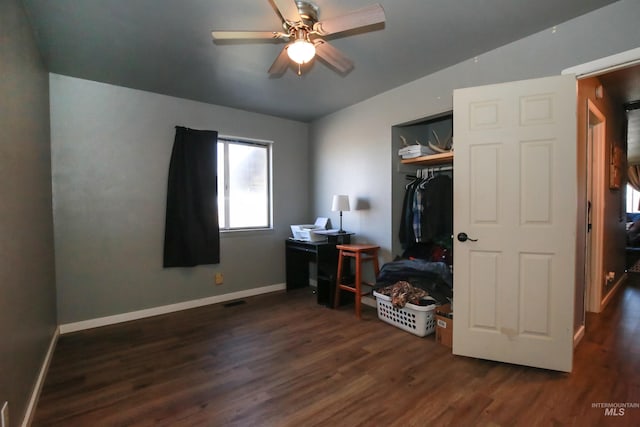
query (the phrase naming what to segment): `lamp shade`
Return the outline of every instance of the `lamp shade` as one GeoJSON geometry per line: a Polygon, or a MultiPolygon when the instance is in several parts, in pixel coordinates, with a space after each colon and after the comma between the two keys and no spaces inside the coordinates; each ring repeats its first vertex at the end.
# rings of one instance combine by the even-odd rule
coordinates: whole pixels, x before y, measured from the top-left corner
{"type": "Polygon", "coordinates": [[[349,211],[350,209],[349,203],[349,199],[347,195],[335,195],[333,196],[332,205],[332,211],[349,211]]]}
{"type": "Polygon", "coordinates": [[[290,59],[299,64],[304,64],[310,61],[315,55],[315,46],[311,43],[303,39],[298,39],[289,45],[287,52],[290,59]]]}

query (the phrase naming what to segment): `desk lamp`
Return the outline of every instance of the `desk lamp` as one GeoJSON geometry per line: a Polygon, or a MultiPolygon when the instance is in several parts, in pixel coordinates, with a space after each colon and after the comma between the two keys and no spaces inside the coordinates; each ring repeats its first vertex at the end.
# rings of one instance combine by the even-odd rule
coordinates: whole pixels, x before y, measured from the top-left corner
{"type": "Polygon", "coordinates": [[[340,211],[340,228],[338,233],[346,233],[342,227],[342,212],[351,210],[349,204],[349,199],[347,195],[334,195],[332,202],[332,211],[340,211]]]}

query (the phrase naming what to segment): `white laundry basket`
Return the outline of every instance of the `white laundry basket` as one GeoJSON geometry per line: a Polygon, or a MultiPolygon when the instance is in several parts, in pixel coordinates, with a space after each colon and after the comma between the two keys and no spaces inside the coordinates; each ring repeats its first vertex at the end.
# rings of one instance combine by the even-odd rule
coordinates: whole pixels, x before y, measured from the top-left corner
{"type": "Polygon", "coordinates": [[[376,298],[377,304],[377,310],[379,319],[415,335],[422,337],[434,333],[436,328],[435,311],[436,305],[422,306],[407,303],[404,308],[397,308],[392,305],[390,297],[378,293],[374,291],[373,293],[376,298]]]}

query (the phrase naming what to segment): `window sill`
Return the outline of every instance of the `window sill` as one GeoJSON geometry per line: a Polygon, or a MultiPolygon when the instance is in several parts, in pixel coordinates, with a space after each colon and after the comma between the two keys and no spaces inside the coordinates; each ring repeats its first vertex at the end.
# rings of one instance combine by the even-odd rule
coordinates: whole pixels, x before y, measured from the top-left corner
{"type": "Polygon", "coordinates": [[[272,227],[267,227],[263,228],[246,228],[230,229],[220,230],[220,236],[223,238],[228,237],[252,235],[263,235],[270,234],[274,231],[272,227]]]}

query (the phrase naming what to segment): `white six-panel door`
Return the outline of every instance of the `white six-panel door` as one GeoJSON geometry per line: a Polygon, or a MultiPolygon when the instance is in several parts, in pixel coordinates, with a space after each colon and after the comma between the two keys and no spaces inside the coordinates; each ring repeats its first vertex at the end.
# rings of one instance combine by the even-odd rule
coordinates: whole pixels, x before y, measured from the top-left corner
{"type": "Polygon", "coordinates": [[[454,96],[454,310],[453,353],[461,355],[568,372],[572,369],[575,271],[577,190],[576,119],[577,87],[574,75],[547,78],[456,90],[454,96]],[[458,233],[466,233],[470,239],[463,242],[457,240],[458,233]]]}

